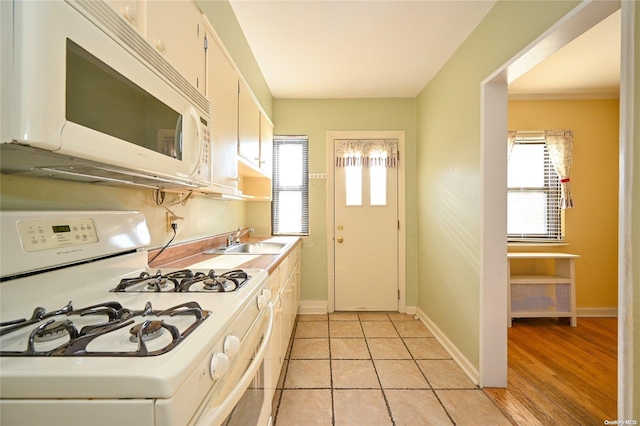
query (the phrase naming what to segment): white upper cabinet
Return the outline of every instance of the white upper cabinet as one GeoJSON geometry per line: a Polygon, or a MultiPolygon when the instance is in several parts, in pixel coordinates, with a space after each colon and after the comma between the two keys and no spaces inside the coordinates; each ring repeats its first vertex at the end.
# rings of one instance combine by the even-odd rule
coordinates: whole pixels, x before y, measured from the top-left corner
{"type": "Polygon", "coordinates": [[[260,114],[260,155],[259,166],[268,176],[272,176],[273,160],[273,126],[269,120],[264,114],[260,114]]]}
{"type": "Polygon", "coordinates": [[[204,23],[205,19],[196,4],[190,0],[182,0],[162,1],[152,0],[146,2],[147,28],[147,41],[164,55],[169,62],[192,84],[202,93],[206,94],[205,79],[206,66],[205,49],[205,32],[204,23]]]}
{"type": "Polygon", "coordinates": [[[213,180],[214,186],[218,186],[217,191],[224,193],[235,194],[238,187],[238,164],[237,157],[238,135],[238,77],[236,71],[214,39],[212,30],[208,28],[208,51],[207,96],[211,103],[213,120],[212,132],[213,146],[213,180]]]}
{"type": "Polygon", "coordinates": [[[259,167],[260,155],[260,111],[250,92],[243,82],[239,81],[238,110],[238,151],[239,155],[252,164],[259,167]]]}
{"type": "Polygon", "coordinates": [[[141,34],[145,34],[146,30],[146,18],[145,14],[146,6],[146,2],[139,0],[107,0],[107,3],[111,5],[115,10],[141,34]]]}

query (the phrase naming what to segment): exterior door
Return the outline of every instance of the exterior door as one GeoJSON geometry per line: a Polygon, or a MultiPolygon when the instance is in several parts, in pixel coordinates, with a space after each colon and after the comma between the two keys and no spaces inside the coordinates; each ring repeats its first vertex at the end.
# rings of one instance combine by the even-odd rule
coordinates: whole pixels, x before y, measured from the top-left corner
{"type": "Polygon", "coordinates": [[[335,185],[334,191],[335,221],[334,237],[335,269],[334,297],[336,311],[397,311],[399,298],[398,277],[398,193],[397,188],[398,176],[397,167],[387,167],[383,165],[366,167],[360,166],[334,167],[335,185]]]}

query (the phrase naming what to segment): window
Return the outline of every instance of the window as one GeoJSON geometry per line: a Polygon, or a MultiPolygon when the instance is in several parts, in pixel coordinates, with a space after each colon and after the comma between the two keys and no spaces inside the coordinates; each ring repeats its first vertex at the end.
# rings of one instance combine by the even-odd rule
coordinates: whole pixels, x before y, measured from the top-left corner
{"type": "Polygon", "coordinates": [[[273,235],[309,235],[308,180],[309,176],[308,165],[308,136],[275,136],[273,148],[273,166],[272,223],[273,235]]]}
{"type": "Polygon", "coordinates": [[[562,241],[564,237],[562,222],[562,211],[560,205],[561,190],[558,176],[551,162],[544,139],[530,139],[522,140],[516,139],[508,161],[508,197],[507,204],[508,212],[507,229],[509,241],[562,241]]]}

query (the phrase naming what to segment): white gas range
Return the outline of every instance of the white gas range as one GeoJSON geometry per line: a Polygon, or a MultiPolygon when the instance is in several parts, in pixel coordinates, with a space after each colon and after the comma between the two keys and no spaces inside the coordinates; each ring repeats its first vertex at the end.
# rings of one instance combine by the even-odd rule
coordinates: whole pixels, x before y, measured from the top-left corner
{"type": "Polygon", "coordinates": [[[270,338],[274,318],[269,291],[264,288],[269,275],[263,270],[159,270],[147,268],[147,246],[150,240],[143,214],[134,212],[5,212],[1,212],[0,320],[0,421],[3,425],[42,424],[101,424],[169,425],[268,424],[270,411],[270,391],[265,389],[268,357],[264,357],[270,338]]]}

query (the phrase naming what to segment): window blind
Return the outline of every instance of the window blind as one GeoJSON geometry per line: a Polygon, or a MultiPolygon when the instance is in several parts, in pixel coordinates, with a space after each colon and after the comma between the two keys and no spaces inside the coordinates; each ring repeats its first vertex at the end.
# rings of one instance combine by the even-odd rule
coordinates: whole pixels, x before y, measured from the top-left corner
{"type": "Polygon", "coordinates": [[[308,136],[274,136],[273,151],[272,207],[272,235],[309,235],[309,216],[308,187],[309,180],[308,157],[308,136]]]}
{"type": "Polygon", "coordinates": [[[510,241],[562,241],[564,237],[561,204],[561,189],[559,177],[552,164],[547,147],[543,138],[528,138],[515,141],[508,163],[508,214],[507,233],[510,241]]]}

